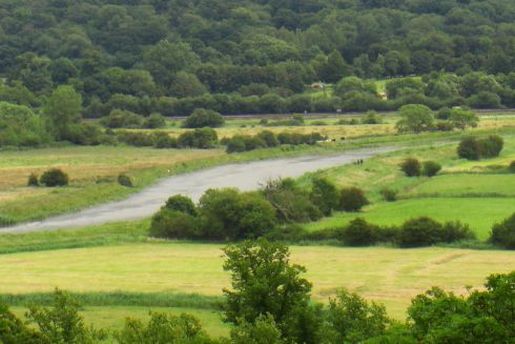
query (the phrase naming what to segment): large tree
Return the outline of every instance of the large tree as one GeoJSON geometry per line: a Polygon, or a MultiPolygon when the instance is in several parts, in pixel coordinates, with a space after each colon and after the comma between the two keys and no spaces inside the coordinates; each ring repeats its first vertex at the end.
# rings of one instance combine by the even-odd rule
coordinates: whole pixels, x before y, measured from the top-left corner
{"type": "Polygon", "coordinates": [[[55,90],[48,99],[43,109],[43,111],[47,118],[50,130],[57,140],[69,140],[72,138],[74,125],[78,124],[81,118],[82,104],[82,96],[71,86],[60,86],[55,90]]]}

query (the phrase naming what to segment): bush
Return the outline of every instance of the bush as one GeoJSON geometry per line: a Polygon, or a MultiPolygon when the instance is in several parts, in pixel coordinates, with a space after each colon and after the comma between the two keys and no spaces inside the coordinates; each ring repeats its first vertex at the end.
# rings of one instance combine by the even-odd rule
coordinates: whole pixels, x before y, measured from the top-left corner
{"type": "Polygon", "coordinates": [[[172,211],[176,211],[188,214],[193,216],[197,216],[197,211],[194,203],[189,197],[181,195],[176,195],[169,198],[166,202],[164,208],[172,211]]]}
{"type": "Polygon", "coordinates": [[[378,124],[382,124],[383,122],[383,121],[382,117],[377,114],[377,113],[373,111],[369,111],[366,115],[362,120],[362,124],[373,124],[371,125],[378,124]]]}
{"type": "Polygon", "coordinates": [[[119,174],[117,178],[117,182],[121,185],[125,187],[129,187],[130,188],[134,186],[131,177],[123,173],[121,174],[119,174]]]}
{"type": "Polygon", "coordinates": [[[139,147],[149,147],[154,146],[155,142],[154,141],[154,136],[143,132],[138,132],[120,131],[116,134],[119,141],[128,145],[139,147]]]}
{"type": "Polygon", "coordinates": [[[431,177],[435,176],[441,169],[442,167],[441,165],[433,161],[427,161],[423,163],[423,172],[422,172],[424,176],[431,177]]]}
{"type": "Polygon", "coordinates": [[[227,140],[226,143],[226,152],[229,153],[233,153],[242,152],[246,151],[246,146],[244,138],[241,136],[235,136],[232,138],[227,140]]]}
{"type": "Polygon", "coordinates": [[[366,246],[371,245],[377,242],[378,238],[378,233],[379,229],[377,226],[367,223],[363,218],[357,218],[352,220],[349,224],[344,230],[342,234],[342,238],[345,244],[351,246],[366,246]]]}
{"type": "Polygon", "coordinates": [[[154,132],[153,135],[154,147],[159,149],[176,148],[177,148],[178,144],[177,139],[175,138],[170,137],[166,132],[154,132]]]}
{"type": "Polygon", "coordinates": [[[69,176],[60,169],[56,168],[47,171],[43,173],[40,179],[40,183],[48,187],[50,187],[65,186],[69,184],[69,176]]]}
{"type": "Polygon", "coordinates": [[[279,145],[280,144],[275,134],[271,131],[267,130],[264,130],[257,134],[257,136],[264,142],[265,142],[267,147],[275,147],[279,145]]]}
{"type": "Polygon", "coordinates": [[[224,117],[217,112],[212,110],[202,109],[195,109],[191,115],[184,121],[183,126],[185,128],[202,128],[206,127],[215,128],[224,126],[225,121],[224,117]]]}
{"type": "Polygon", "coordinates": [[[144,120],[143,117],[132,112],[118,109],[113,109],[108,116],[101,119],[101,124],[108,128],[114,129],[115,128],[141,128],[144,120]]]}
{"type": "Polygon", "coordinates": [[[34,173],[32,173],[29,177],[28,179],[27,186],[32,187],[38,187],[39,185],[38,175],[34,173]]]}
{"type": "Polygon", "coordinates": [[[184,148],[191,148],[206,149],[213,148],[217,143],[218,139],[216,131],[214,129],[205,127],[207,128],[196,129],[193,131],[186,132],[180,135],[177,141],[178,146],[184,148]]]}
{"type": "Polygon", "coordinates": [[[501,247],[512,250],[515,249],[515,213],[502,222],[493,226],[492,229],[489,241],[494,244],[501,247]]]}
{"type": "Polygon", "coordinates": [[[164,117],[160,114],[156,113],[153,113],[144,121],[143,126],[144,128],[151,129],[164,128],[166,125],[166,121],[164,117]]]}
{"type": "Polygon", "coordinates": [[[384,200],[388,202],[393,202],[397,200],[398,191],[396,190],[391,189],[387,188],[383,188],[380,192],[384,200]]]}
{"type": "Polygon", "coordinates": [[[457,150],[459,157],[464,158],[468,160],[478,160],[482,158],[490,158],[499,156],[499,155],[503,148],[504,142],[502,138],[496,135],[492,135],[488,137],[481,139],[477,139],[473,137],[464,138],[460,143],[457,150]]]}
{"type": "Polygon", "coordinates": [[[330,182],[326,179],[322,178],[314,178],[312,182],[313,184],[312,190],[310,194],[310,198],[314,205],[318,207],[325,216],[329,216],[333,210],[338,208],[339,204],[339,193],[335,185],[330,182]]]}
{"type": "Polygon", "coordinates": [[[417,177],[421,175],[421,165],[419,161],[417,159],[413,158],[407,158],[402,162],[400,166],[402,171],[404,172],[406,176],[411,177],[417,177]]]}
{"type": "Polygon", "coordinates": [[[442,230],[440,234],[439,242],[451,243],[463,240],[470,240],[475,239],[475,234],[470,230],[469,226],[458,221],[454,222],[448,222],[443,225],[442,230]]]}
{"type": "Polygon", "coordinates": [[[289,178],[284,179],[270,180],[266,185],[262,191],[268,201],[272,204],[276,211],[279,220],[286,223],[297,222],[303,223],[320,219],[323,215],[319,208],[311,201],[308,194],[296,186],[294,181],[289,178]]]}
{"type": "Polygon", "coordinates": [[[306,233],[304,229],[301,225],[295,224],[287,224],[282,226],[277,226],[273,229],[264,235],[264,238],[271,241],[281,241],[296,242],[304,238],[306,233]]]}
{"type": "Polygon", "coordinates": [[[188,213],[163,208],[152,217],[150,231],[150,235],[154,237],[170,239],[195,239],[200,237],[197,219],[188,213]]]}
{"type": "Polygon", "coordinates": [[[356,212],[360,210],[364,206],[369,204],[369,202],[365,196],[364,192],[360,189],[355,187],[347,188],[341,190],[340,197],[340,209],[350,212],[356,212]]]}
{"type": "Polygon", "coordinates": [[[512,161],[509,166],[508,169],[509,172],[511,173],[515,173],[515,161],[512,161]]]}
{"type": "Polygon", "coordinates": [[[207,239],[222,240],[233,240],[257,238],[274,228],[277,221],[275,209],[261,194],[254,192],[241,193],[235,189],[222,189],[218,190],[212,189],[205,192],[200,200],[198,210],[201,219],[202,233],[203,238],[207,239]]]}
{"type": "Polygon", "coordinates": [[[450,118],[451,114],[451,109],[448,107],[443,107],[438,110],[435,117],[440,120],[447,120],[450,118]]]}
{"type": "Polygon", "coordinates": [[[442,230],[442,225],[430,218],[426,217],[419,217],[421,218],[412,219],[407,221],[401,226],[399,236],[399,245],[402,247],[419,247],[432,245],[440,241],[442,230]]]}

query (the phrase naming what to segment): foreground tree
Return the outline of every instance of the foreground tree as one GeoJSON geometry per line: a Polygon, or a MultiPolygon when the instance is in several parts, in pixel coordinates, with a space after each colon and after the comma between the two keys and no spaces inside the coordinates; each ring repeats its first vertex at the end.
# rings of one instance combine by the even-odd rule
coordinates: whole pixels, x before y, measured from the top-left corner
{"type": "Polygon", "coordinates": [[[254,324],[264,316],[269,316],[281,332],[283,338],[290,337],[293,331],[289,328],[292,324],[299,323],[298,315],[305,314],[302,309],[307,309],[310,297],[311,285],[302,275],[306,270],[304,267],[290,263],[290,254],[287,247],[277,243],[271,243],[265,240],[260,240],[256,242],[247,241],[237,245],[228,246],[224,250],[226,258],[223,270],[231,272],[232,284],[232,290],[224,289],[226,300],[224,308],[225,320],[234,324],[247,323],[254,324]]]}

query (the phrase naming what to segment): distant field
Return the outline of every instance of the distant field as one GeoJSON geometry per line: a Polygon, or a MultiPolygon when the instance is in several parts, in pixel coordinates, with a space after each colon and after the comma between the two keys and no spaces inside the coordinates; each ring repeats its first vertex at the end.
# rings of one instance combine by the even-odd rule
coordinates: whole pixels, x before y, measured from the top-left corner
{"type": "MultiPolygon", "coordinates": [[[[118,246],[98,247],[0,255],[0,293],[27,293],[39,291],[51,291],[57,286],[66,290],[83,292],[90,291],[181,292],[205,295],[220,295],[222,288],[228,286],[230,276],[222,270],[222,254],[220,245],[177,243],[136,243],[118,246]]],[[[465,285],[480,287],[486,275],[496,272],[508,272],[515,266],[515,255],[508,251],[486,251],[442,248],[400,249],[374,247],[366,248],[345,248],[318,246],[300,247],[291,247],[294,262],[304,265],[309,269],[306,277],[314,283],[313,295],[316,300],[324,301],[342,286],[358,292],[366,298],[384,302],[393,316],[402,318],[411,297],[433,286],[441,286],[459,293],[465,292],[465,285]]]]}

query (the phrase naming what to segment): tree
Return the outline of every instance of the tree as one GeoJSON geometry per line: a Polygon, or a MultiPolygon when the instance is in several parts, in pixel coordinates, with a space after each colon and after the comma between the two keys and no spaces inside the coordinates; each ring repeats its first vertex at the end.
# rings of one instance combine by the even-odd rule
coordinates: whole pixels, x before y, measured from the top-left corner
{"type": "Polygon", "coordinates": [[[430,108],[424,105],[414,104],[409,105],[405,105],[400,108],[399,114],[401,118],[397,123],[397,128],[399,132],[411,132],[418,133],[432,129],[434,124],[434,120],[432,112],[430,108]]]}
{"type": "Polygon", "coordinates": [[[12,313],[6,305],[0,303],[0,343],[5,344],[16,344],[20,343],[31,344],[51,344],[42,335],[24,324],[24,322],[19,319],[12,313]]]}
{"type": "Polygon", "coordinates": [[[50,130],[57,140],[73,140],[73,127],[78,124],[81,118],[82,104],[82,98],[80,94],[76,92],[72,86],[59,86],[51,95],[48,99],[43,109],[43,112],[48,120],[50,130]]]}
{"type": "Polygon", "coordinates": [[[450,111],[449,120],[455,128],[463,130],[469,127],[475,128],[478,124],[479,118],[476,114],[469,110],[460,108],[454,108],[450,111]]]}
{"type": "Polygon", "coordinates": [[[324,178],[314,178],[312,182],[312,190],[310,194],[310,198],[313,203],[318,207],[325,216],[327,216],[331,214],[333,210],[338,208],[339,204],[339,199],[340,195],[335,185],[324,178]]]}
{"type": "Polygon", "coordinates": [[[17,105],[5,102],[0,102],[0,146],[35,146],[44,143],[49,142],[51,138],[47,133],[45,129],[45,124],[42,118],[34,113],[30,108],[22,105],[17,105]]]}
{"type": "Polygon", "coordinates": [[[255,324],[264,316],[271,316],[284,339],[289,331],[288,327],[298,313],[299,308],[307,308],[310,296],[311,284],[301,276],[306,271],[304,267],[290,263],[290,254],[288,248],[278,243],[271,243],[263,239],[256,242],[247,241],[240,244],[227,246],[224,250],[226,258],[223,269],[230,272],[232,289],[223,289],[226,300],[224,307],[225,320],[234,324],[246,323],[255,324]]]}

